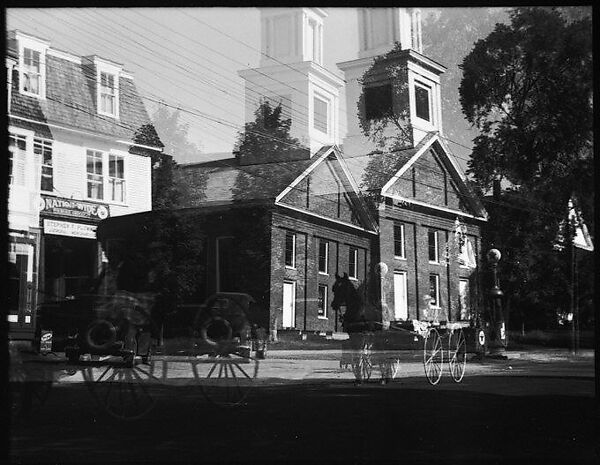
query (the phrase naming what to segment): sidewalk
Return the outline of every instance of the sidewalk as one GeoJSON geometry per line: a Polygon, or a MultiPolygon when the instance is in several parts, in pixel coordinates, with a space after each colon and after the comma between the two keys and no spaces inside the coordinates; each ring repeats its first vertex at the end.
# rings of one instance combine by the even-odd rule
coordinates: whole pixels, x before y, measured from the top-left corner
{"type": "MultiPolygon", "coordinates": [[[[348,360],[343,361],[341,348],[327,350],[268,350],[266,359],[256,362],[258,378],[287,380],[291,381],[325,379],[352,379],[353,375],[348,360]]],[[[83,381],[83,371],[105,369],[109,364],[98,358],[94,360],[83,358],[81,363],[73,365],[68,363],[64,353],[39,354],[21,347],[11,347],[11,360],[9,371],[11,381],[40,381],[79,382],[83,381]]],[[[477,359],[473,353],[468,355],[467,370],[473,374],[494,373],[508,369],[512,370],[515,363],[528,361],[536,363],[541,363],[550,368],[553,362],[582,362],[586,365],[594,361],[594,350],[582,350],[576,355],[572,355],[569,349],[529,349],[525,350],[506,351],[507,360],[489,358],[477,359]]],[[[205,358],[198,358],[190,354],[175,354],[171,355],[154,355],[150,365],[138,364],[139,370],[145,370],[164,380],[191,379],[198,376],[194,367],[207,366],[207,362],[212,363],[205,358]]],[[[382,357],[391,361],[399,360],[401,376],[422,376],[423,364],[423,353],[419,350],[392,351],[374,352],[373,376],[379,376],[379,368],[377,360],[382,357]]],[[[121,363],[115,363],[114,367],[121,367],[121,363]]],[[[255,362],[251,360],[250,369],[255,362]]]]}

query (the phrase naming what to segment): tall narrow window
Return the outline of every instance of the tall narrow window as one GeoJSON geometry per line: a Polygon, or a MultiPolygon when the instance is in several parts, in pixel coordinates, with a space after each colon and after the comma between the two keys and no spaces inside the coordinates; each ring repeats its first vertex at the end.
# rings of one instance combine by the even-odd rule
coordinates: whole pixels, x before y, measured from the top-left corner
{"type": "Polygon", "coordinates": [[[285,241],[285,265],[288,267],[295,268],[296,264],[296,234],[290,232],[286,232],[285,241]]]}
{"type": "Polygon", "coordinates": [[[25,136],[10,134],[9,141],[9,183],[16,185],[25,185],[25,170],[26,152],[27,144],[25,136]]]}
{"type": "Polygon", "coordinates": [[[34,141],[34,154],[39,157],[42,169],[41,174],[41,184],[40,188],[42,191],[53,192],[53,170],[52,147],[52,142],[50,141],[36,138],[34,141]]]}
{"type": "Polygon", "coordinates": [[[348,274],[350,278],[354,278],[356,279],[358,275],[357,270],[358,272],[358,249],[354,247],[350,247],[349,252],[349,269],[348,274]]]}
{"type": "Polygon", "coordinates": [[[103,199],[103,185],[104,181],[103,174],[103,153],[98,151],[91,150],[87,150],[87,197],[93,199],[103,199]]]}
{"type": "Polygon", "coordinates": [[[41,95],[41,56],[40,52],[29,48],[23,48],[23,72],[22,76],[23,80],[23,90],[26,92],[37,95],[41,95]]]}
{"type": "Polygon", "coordinates": [[[110,200],[118,202],[125,202],[125,188],[124,165],[124,157],[119,155],[109,154],[109,176],[108,178],[110,194],[110,200]]]}
{"type": "Polygon", "coordinates": [[[319,239],[319,248],[318,267],[318,271],[324,274],[328,274],[328,253],[329,245],[328,241],[323,239],[319,239]]]}
{"type": "Polygon", "coordinates": [[[416,115],[419,118],[431,122],[431,97],[430,99],[431,88],[423,84],[415,82],[414,89],[415,93],[416,115]]]}
{"type": "Polygon", "coordinates": [[[394,253],[395,257],[400,258],[405,258],[405,233],[404,224],[394,224],[394,253]]]}
{"type": "Polygon", "coordinates": [[[316,47],[316,21],[309,19],[307,24],[306,45],[306,60],[311,61],[316,60],[315,45],[316,47]]]}
{"type": "Polygon", "coordinates": [[[314,95],[314,113],[313,124],[314,128],[324,133],[328,133],[328,102],[314,95]]]}
{"type": "Polygon", "coordinates": [[[440,307],[439,296],[439,275],[435,274],[431,274],[429,277],[430,285],[430,289],[431,305],[435,307],[440,307]]]}
{"type": "Polygon", "coordinates": [[[323,318],[327,318],[327,308],[328,304],[327,300],[328,298],[327,293],[328,295],[328,289],[327,285],[319,284],[318,287],[318,317],[323,318]]]}
{"type": "Polygon", "coordinates": [[[428,238],[429,258],[429,262],[435,263],[439,263],[438,246],[438,236],[437,231],[429,229],[428,234],[428,238]]]}
{"type": "Polygon", "coordinates": [[[116,116],[116,94],[115,75],[103,72],[100,72],[100,112],[107,115],[116,116]]]}

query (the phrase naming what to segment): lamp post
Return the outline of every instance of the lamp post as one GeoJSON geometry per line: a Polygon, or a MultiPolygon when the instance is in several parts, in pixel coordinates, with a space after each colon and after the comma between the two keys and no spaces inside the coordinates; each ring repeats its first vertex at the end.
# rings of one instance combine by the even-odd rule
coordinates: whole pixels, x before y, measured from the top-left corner
{"type": "Polygon", "coordinates": [[[490,249],[487,254],[487,260],[491,267],[493,284],[489,292],[492,305],[490,316],[491,321],[490,342],[490,355],[499,358],[505,358],[504,351],[507,342],[505,325],[502,304],[502,298],[504,294],[500,288],[497,273],[497,267],[502,255],[498,249],[490,249]]]}

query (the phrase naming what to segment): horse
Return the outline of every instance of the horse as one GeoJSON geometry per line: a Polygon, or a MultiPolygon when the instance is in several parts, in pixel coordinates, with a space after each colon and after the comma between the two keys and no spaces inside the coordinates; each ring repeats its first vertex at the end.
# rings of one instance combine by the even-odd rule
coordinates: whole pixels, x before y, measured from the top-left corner
{"type": "Polygon", "coordinates": [[[345,272],[343,276],[339,276],[336,272],[335,278],[335,282],[332,288],[334,296],[331,306],[335,311],[339,311],[341,305],[346,307],[344,314],[340,316],[343,330],[348,333],[361,332],[367,330],[372,322],[368,321],[365,309],[364,301],[360,292],[356,289],[345,272]]]}
{"type": "Polygon", "coordinates": [[[378,338],[373,332],[377,329],[381,330],[382,326],[376,317],[377,313],[376,308],[372,305],[368,305],[363,298],[361,293],[353,284],[346,273],[340,277],[336,272],[335,281],[332,290],[334,296],[331,306],[337,312],[341,306],[346,306],[346,311],[340,317],[343,330],[349,334],[349,348],[352,355],[351,363],[358,384],[370,377],[371,367],[375,361],[381,367],[381,383],[387,383],[391,377],[391,367],[389,361],[378,356],[373,358],[372,349],[378,350],[383,341],[381,331],[378,338]]]}

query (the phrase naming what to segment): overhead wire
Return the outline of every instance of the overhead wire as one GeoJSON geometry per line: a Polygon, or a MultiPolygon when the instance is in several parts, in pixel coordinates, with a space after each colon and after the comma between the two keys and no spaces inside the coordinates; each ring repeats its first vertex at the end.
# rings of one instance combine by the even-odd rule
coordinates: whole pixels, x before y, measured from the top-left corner
{"type": "MultiPolygon", "coordinates": [[[[197,117],[205,118],[216,123],[223,124],[227,125],[226,120],[221,120],[210,118],[210,115],[206,114],[191,113],[189,110],[186,110],[180,106],[170,107],[175,108],[181,111],[189,113],[197,117]]],[[[436,186],[430,185],[423,183],[419,182],[419,184],[422,184],[428,187],[436,189],[440,187],[436,186]]],[[[155,103],[164,104],[164,102],[160,101],[155,101],[155,103]]],[[[268,137],[261,133],[256,134],[264,137],[268,137]]],[[[228,125],[233,128],[236,128],[240,126],[228,125]]],[[[447,138],[443,138],[455,143],[460,144],[447,138]]],[[[346,161],[350,160],[352,159],[347,158],[346,161]]],[[[143,95],[142,98],[146,98],[143,95]]],[[[280,142],[285,142],[284,140],[280,142]]],[[[212,84],[207,84],[210,85],[212,84]]],[[[462,146],[465,147],[467,146],[462,146]]]]}

